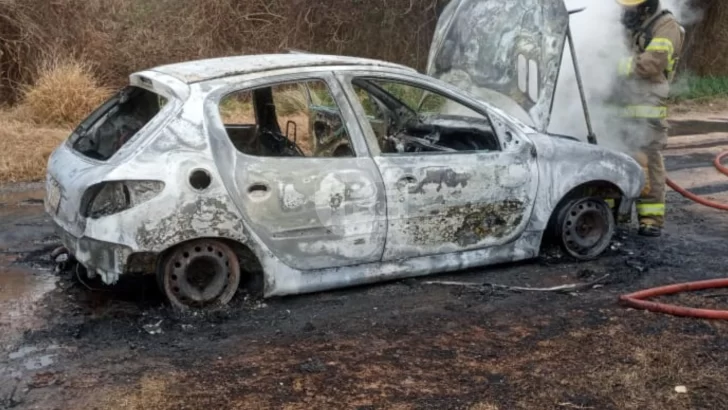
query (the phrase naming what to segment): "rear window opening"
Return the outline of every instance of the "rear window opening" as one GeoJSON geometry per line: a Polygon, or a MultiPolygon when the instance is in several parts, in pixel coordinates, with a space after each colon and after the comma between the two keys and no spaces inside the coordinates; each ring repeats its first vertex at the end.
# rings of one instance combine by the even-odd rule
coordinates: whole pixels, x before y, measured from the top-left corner
{"type": "Polygon", "coordinates": [[[68,141],[74,150],[90,158],[103,161],[108,160],[128,142],[148,123],[156,116],[167,101],[165,98],[151,91],[136,86],[127,86],[103,104],[78,126],[68,141]]]}

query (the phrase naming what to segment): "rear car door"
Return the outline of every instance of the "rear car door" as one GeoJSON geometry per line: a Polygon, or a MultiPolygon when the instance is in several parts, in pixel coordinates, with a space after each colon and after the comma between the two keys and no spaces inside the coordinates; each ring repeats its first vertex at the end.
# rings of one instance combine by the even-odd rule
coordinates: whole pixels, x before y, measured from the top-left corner
{"type": "Polygon", "coordinates": [[[534,148],[529,141],[520,139],[509,133],[501,139],[492,126],[487,114],[449,89],[428,83],[425,78],[399,74],[354,72],[340,75],[340,79],[354,105],[367,138],[367,142],[383,179],[386,190],[388,224],[386,245],[383,260],[390,260],[470,250],[504,244],[517,238],[527,226],[539,182],[534,148]],[[368,125],[370,116],[390,124],[383,130],[376,130],[368,125]]]}
{"type": "Polygon", "coordinates": [[[330,73],[308,73],[258,79],[224,89],[213,96],[217,119],[216,126],[223,135],[215,144],[216,163],[233,165],[228,172],[227,188],[255,233],[274,255],[290,267],[303,270],[337,267],[379,261],[384,249],[386,222],[384,187],[376,166],[368,153],[355,117],[338,84],[330,73]]]}

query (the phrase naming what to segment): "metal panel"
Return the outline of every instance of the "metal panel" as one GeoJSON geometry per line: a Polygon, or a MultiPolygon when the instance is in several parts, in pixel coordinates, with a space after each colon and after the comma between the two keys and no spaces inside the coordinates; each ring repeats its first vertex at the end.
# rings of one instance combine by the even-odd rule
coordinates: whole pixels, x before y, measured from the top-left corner
{"type": "Polygon", "coordinates": [[[328,72],[282,76],[242,83],[216,92],[206,103],[206,115],[210,120],[214,156],[221,172],[229,165],[233,175],[223,177],[233,200],[255,233],[278,259],[294,269],[307,270],[353,265],[381,260],[386,232],[385,196],[382,182],[374,162],[367,154],[360,128],[338,84],[328,72]],[[337,158],[289,157],[282,158],[249,156],[236,151],[227,138],[217,111],[217,100],[231,91],[291,81],[304,81],[309,79],[326,81],[339,107],[357,158],[337,158]]]}
{"type": "Polygon", "coordinates": [[[536,162],[525,147],[517,152],[464,153],[429,155],[404,155],[380,156],[375,159],[381,171],[387,194],[388,232],[384,260],[388,260],[477,249],[506,243],[516,239],[526,226],[532,210],[538,182],[536,162]]]}
{"type": "Polygon", "coordinates": [[[513,1],[491,0],[453,0],[448,5],[439,19],[429,56],[427,73],[462,88],[508,111],[513,115],[542,131],[547,129],[569,21],[568,13],[562,0],[527,0],[513,1]]]}
{"type": "MultiPolygon", "coordinates": [[[[391,154],[381,153],[377,140],[363,115],[364,108],[357,102],[354,106],[367,136],[366,140],[382,175],[386,190],[388,227],[387,240],[383,260],[388,260],[464,251],[504,244],[517,239],[528,224],[539,182],[535,151],[533,145],[525,139],[516,137],[501,126],[493,131],[504,136],[504,140],[499,141],[503,151],[391,154]]],[[[471,103],[429,81],[423,76],[360,71],[340,75],[339,78],[351,101],[359,101],[351,85],[351,79],[357,77],[374,77],[383,81],[400,82],[441,94],[451,103],[476,109],[471,103]]],[[[462,116],[462,121],[471,123],[474,129],[482,126],[483,120],[462,116]]],[[[457,110],[450,114],[457,115],[457,110]]]]}

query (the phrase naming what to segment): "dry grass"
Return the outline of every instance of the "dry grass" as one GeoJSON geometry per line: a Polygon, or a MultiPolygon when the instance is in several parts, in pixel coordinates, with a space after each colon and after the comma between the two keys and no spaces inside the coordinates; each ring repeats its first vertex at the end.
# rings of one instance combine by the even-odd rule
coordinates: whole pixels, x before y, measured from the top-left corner
{"type": "Polygon", "coordinates": [[[22,120],[22,114],[18,111],[5,109],[0,111],[0,152],[4,153],[0,157],[0,182],[15,182],[39,180],[44,177],[49,155],[69,134],[70,129],[55,127],[42,126],[22,120]]]}
{"type": "Polygon", "coordinates": [[[111,90],[100,85],[92,73],[90,66],[84,63],[73,60],[58,60],[54,59],[44,63],[39,72],[38,79],[35,84],[24,88],[21,108],[26,115],[28,120],[44,125],[73,126],[82,120],[110,96],[111,90]]]}
{"type": "Polygon", "coordinates": [[[294,89],[281,91],[274,94],[274,99],[277,114],[283,116],[299,114],[306,111],[308,109],[307,102],[302,90],[294,89]]]}
{"type": "Polygon", "coordinates": [[[37,81],[34,86],[24,87],[22,102],[14,107],[0,110],[0,150],[3,154],[0,160],[0,182],[14,182],[38,180],[44,177],[49,155],[68,135],[72,128],[108,97],[110,90],[98,84],[87,65],[71,60],[52,60],[47,61],[42,67],[37,81]]]}

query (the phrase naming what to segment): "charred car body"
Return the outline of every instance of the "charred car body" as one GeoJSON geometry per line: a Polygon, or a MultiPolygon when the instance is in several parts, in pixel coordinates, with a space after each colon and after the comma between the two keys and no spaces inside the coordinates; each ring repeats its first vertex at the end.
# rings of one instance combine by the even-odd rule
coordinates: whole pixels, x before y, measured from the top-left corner
{"type": "MultiPolygon", "coordinates": [[[[551,60],[536,59],[535,65],[548,64],[536,81],[536,98],[508,100],[531,125],[444,77],[455,72],[472,76],[467,64],[445,70],[438,63],[441,41],[457,38],[446,34],[444,15],[432,50],[430,76],[402,66],[375,60],[308,54],[259,55],[206,60],[164,66],[131,75],[130,84],[85,120],[49,159],[45,208],[58,226],[63,243],[88,272],[110,285],[127,273],[155,273],[166,296],[177,307],[207,307],[227,303],[244,281],[259,285],[264,296],[294,294],[534,258],[547,234],[553,234],[573,257],[596,258],[610,243],[616,214],[629,212],[644,183],[640,166],[628,156],[566,138],[550,136],[539,131],[548,115],[547,102],[553,96],[551,60]]],[[[490,87],[505,100],[513,89],[490,87]]],[[[453,2],[446,13],[455,11],[464,2],[453,2]]],[[[563,49],[564,37],[551,47],[563,49]]],[[[470,60],[447,57],[452,63],[470,60]]]]}

